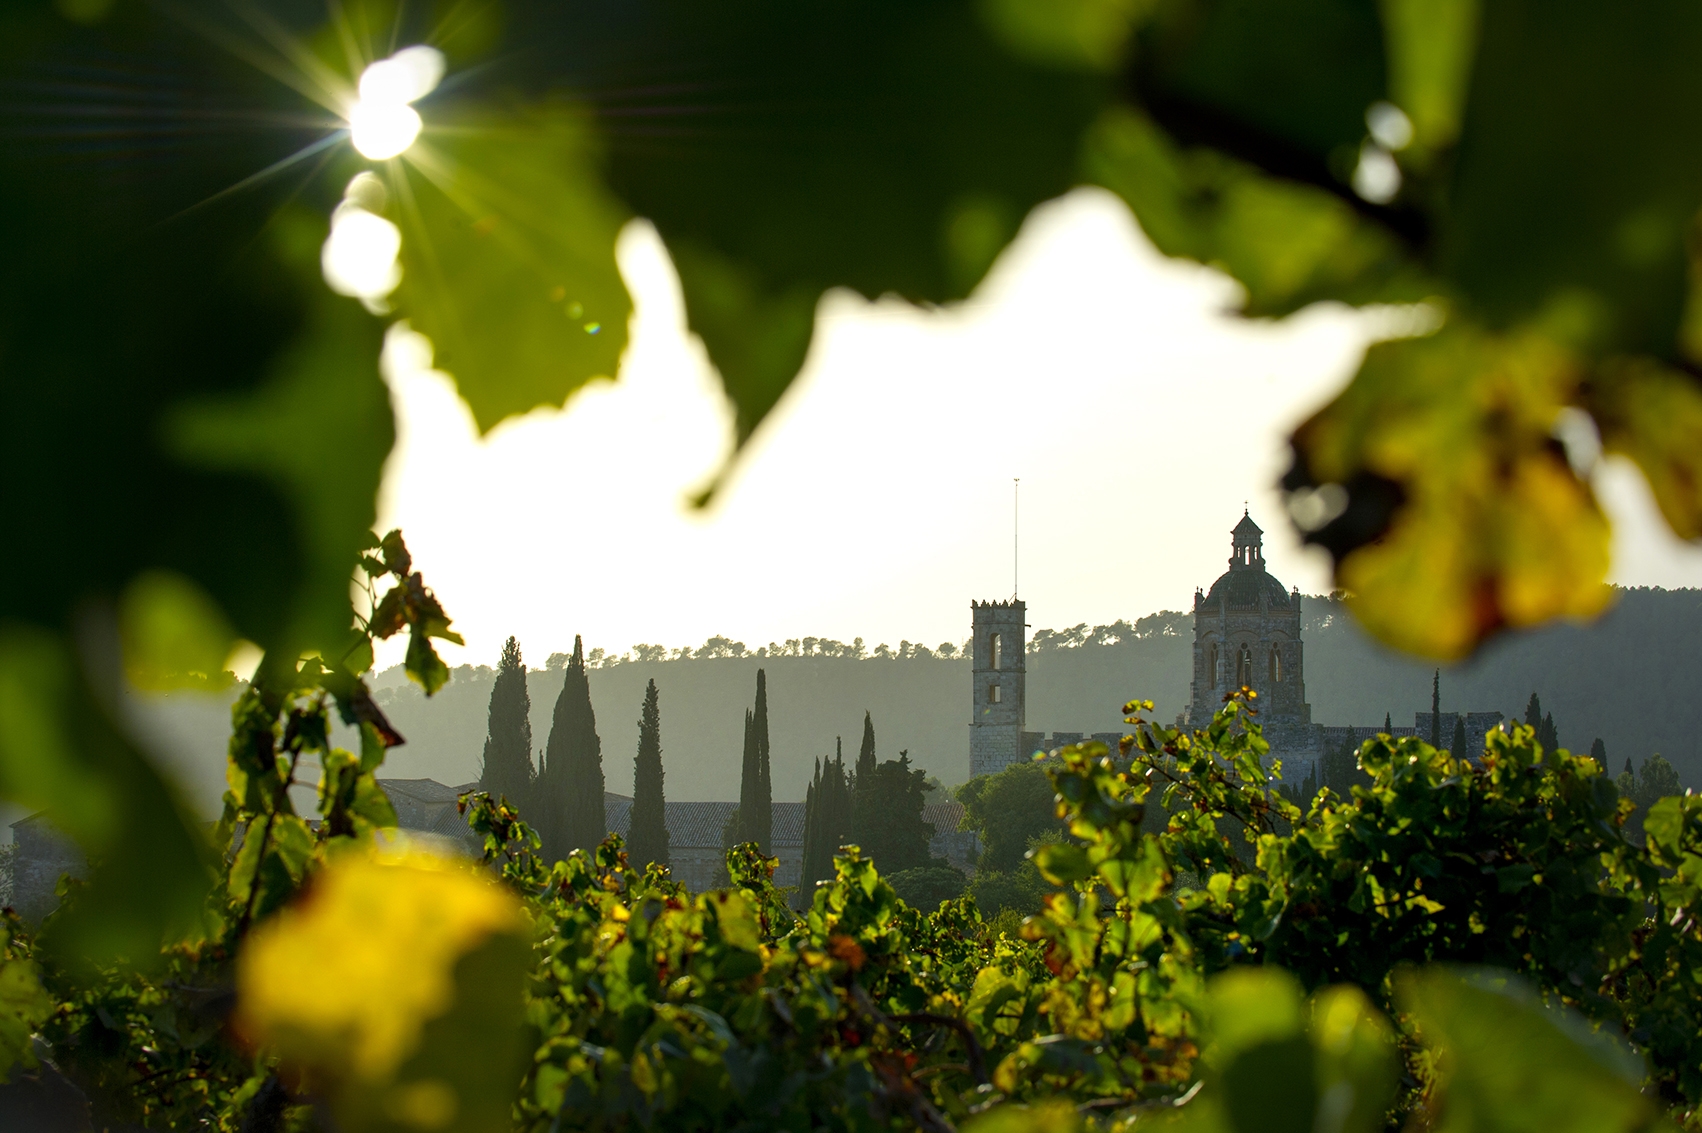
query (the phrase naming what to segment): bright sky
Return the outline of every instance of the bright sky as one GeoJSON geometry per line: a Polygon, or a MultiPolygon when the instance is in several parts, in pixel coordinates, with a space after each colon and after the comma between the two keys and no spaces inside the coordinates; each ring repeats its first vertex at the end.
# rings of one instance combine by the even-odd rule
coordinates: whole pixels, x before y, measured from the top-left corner
{"type": "MultiPolygon", "coordinates": [[[[451,663],[494,663],[506,635],[517,635],[533,667],[574,639],[618,653],[638,642],[696,646],[715,633],[756,646],[806,635],[878,643],[964,641],[970,601],[1012,594],[1012,478],[1021,477],[1021,590],[1034,628],[1103,623],[1185,605],[1226,567],[1229,533],[1245,501],[1266,533],[1266,556],[1276,576],[1311,593],[1329,589],[1326,560],[1292,538],[1273,484],[1286,465],[1286,433],[1348,380],[1367,342],[1411,323],[1409,314],[1317,306],[1278,324],[1235,318],[1236,285],[1216,271],[1160,257],[1114,197],[1086,189],[1036,211],[973,299],[933,312],[836,293],[824,299],[807,368],[742,456],[720,500],[698,513],[686,501],[717,469],[730,445],[731,417],[700,345],[687,333],[677,281],[655,231],[637,222],[623,235],[619,259],[637,308],[619,381],[586,388],[565,406],[506,422],[482,440],[446,378],[425,368],[421,339],[393,336],[387,367],[402,425],[381,501],[381,524],[402,526],[416,560],[468,641],[444,652],[451,663]]],[[[1636,472],[1607,463],[1597,477],[1616,522],[1615,581],[1672,587],[1702,585],[1702,554],[1666,533],[1636,472]]]]}

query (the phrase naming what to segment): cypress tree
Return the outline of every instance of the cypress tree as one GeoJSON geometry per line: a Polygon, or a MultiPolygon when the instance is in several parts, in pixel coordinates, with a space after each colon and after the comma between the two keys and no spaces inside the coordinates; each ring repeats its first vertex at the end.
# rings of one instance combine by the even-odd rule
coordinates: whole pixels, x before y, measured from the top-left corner
{"type": "Polygon", "coordinates": [[[756,841],[765,854],[771,852],[772,834],[772,783],[771,776],[768,701],[765,670],[758,669],[755,706],[752,719],[753,741],[756,751],[759,780],[756,811],[750,817],[751,840],[756,841]]]}
{"type": "Polygon", "coordinates": [[[581,638],[576,635],[574,650],[565,670],[563,686],[556,702],[541,781],[545,805],[540,829],[545,854],[560,859],[575,849],[593,850],[606,834],[605,787],[600,748],[584,662],[581,638]]]}
{"type": "Polygon", "coordinates": [[[812,785],[813,803],[806,811],[805,859],[801,882],[807,888],[817,881],[830,880],[834,875],[834,858],[838,848],[849,840],[851,803],[841,743],[837,747],[836,757],[821,762],[818,775],[812,785]]]}
{"type": "Polygon", "coordinates": [[[652,678],[646,690],[639,722],[639,738],[634,767],[634,790],[628,844],[629,861],[641,867],[651,863],[663,866],[669,865],[669,837],[665,815],[664,772],[661,755],[659,705],[659,693],[652,678]]]}
{"type": "Polygon", "coordinates": [[[1556,726],[1551,712],[1544,715],[1538,730],[1538,742],[1546,752],[1558,750],[1560,746],[1556,726]]]}
{"type": "Polygon", "coordinates": [[[1452,754],[1457,758],[1469,758],[1467,750],[1468,740],[1464,714],[1456,714],[1454,731],[1452,743],[1452,754]]]}
{"type": "Polygon", "coordinates": [[[1390,713],[1386,712],[1385,721],[1383,732],[1387,735],[1392,735],[1392,721],[1390,713]]]}
{"type": "Polygon", "coordinates": [[[855,844],[867,848],[869,838],[874,837],[879,823],[876,775],[877,771],[876,743],[871,714],[866,710],[863,734],[850,791],[850,837],[855,844]]]}
{"type": "Polygon", "coordinates": [[[1533,690],[1525,713],[1524,722],[1534,730],[1540,728],[1542,722],[1543,714],[1537,693],[1533,690]]]}
{"type": "Polygon", "coordinates": [[[740,800],[736,825],[738,842],[755,842],[764,853],[770,852],[772,828],[772,794],[768,742],[768,718],[765,670],[759,669],[757,677],[757,689],[754,709],[746,713],[744,753],[742,762],[740,800]]]}
{"type": "Polygon", "coordinates": [[[810,886],[820,877],[821,865],[822,822],[825,816],[821,813],[822,795],[822,772],[821,761],[816,759],[812,779],[806,790],[805,807],[805,825],[800,876],[801,887],[807,892],[810,886]]]}
{"type": "Polygon", "coordinates": [[[485,742],[479,779],[479,789],[507,801],[525,813],[530,806],[535,772],[531,754],[530,704],[526,672],[517,640],[511,636],[505,644],[489,702],[487,738],[485,742]]]}
{"type": "Polygon", "coordinates": [[[1605,742],[1598,736],[1592,743],[1590,755],[1602,768],[1605,773],[1607,769],[1607,755],[1605,742]]]}
{"type": "Polygon", "coordinates": [[[1433,672],[1432,716],[1430,731],[1430,745],[1434,748],[1440,748],[1441,740],[1440,723],[1439,668],[1433,672]]]}

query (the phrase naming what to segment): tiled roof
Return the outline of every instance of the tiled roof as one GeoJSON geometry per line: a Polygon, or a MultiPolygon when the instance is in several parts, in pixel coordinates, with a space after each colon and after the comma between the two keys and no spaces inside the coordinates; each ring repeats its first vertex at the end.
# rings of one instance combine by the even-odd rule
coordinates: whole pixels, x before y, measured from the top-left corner
{"type": "Polygon", "coordinates": [[[923,811],[923,820],[933,825],[935,834],[956,832],[965,813],[963,805],[955,801],[925,805],[923,811]]]}
{"type": "Polygon", "coordinates": [[[666,805],[666,817],[671,849],[712,847],[722,847],[722,830],[738,804],[730,802],[671,802],[666,805]]]}

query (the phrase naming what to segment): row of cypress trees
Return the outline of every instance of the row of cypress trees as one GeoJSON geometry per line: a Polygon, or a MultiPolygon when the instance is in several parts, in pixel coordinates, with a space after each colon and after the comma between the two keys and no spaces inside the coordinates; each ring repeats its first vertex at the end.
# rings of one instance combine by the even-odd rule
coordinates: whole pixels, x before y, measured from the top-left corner
{"type": "MultiPolygon", "coordinates": [[[[533,763],[529,689],[519,643],[511,636],[505,644],[489,706],[488,728],[479,781],[480,789],[507,799],[538,829],[546,856],[560,859],[575,849],[593,850],[607,834],[601,745],[591,701],[581,638],[577,636],[555,706],[547,745],[537,765],[533,763]]],[[[647,688],[639,722],[639,742],[634,769],[634,801],[627,841],[632,861],[669,863],[660,739],[659,696],[653,679],[647,688]]]]}

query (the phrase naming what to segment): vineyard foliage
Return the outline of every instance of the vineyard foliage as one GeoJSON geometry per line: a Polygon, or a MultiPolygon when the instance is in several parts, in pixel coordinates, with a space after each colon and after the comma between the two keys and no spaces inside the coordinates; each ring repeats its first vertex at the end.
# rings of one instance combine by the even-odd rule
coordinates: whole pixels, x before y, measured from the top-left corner
{"type": "MultiPolygon", "coordinates": [[[[837,857],[835,878],[796,898],[772,884],[776,862],[748,844],[729,852],[729,887],[693,895],[659,868],[632,867],[618,837],[551,863],[521,816],[503,800],[472,792],[460,806],[485,847],[482,871],[380,830],[385,818],[362,803],[372,770],[323,744],[328,678],[310,672],[271,709],[279,766],[306,751],[351,767],[354,789],[321,792],[316,829],[281,808],[282,793],[231,794],[223,874],[198,931],[168,948],[152,974],[128,966],[77,972],[13,927],[0,977],[0,1054],[30,1065],[32,1029],[109,1117],[162,1127],[314,1129],[320,1111],[345,1130],[772,1129],[1028,1131],[1158,1125],[1242,1133],[1277,1130],[1374,1131],[1415,1118],[1438,1128],[1642,1129],[1689,1120],[1702,1093],[1702,1035],[1692,973],[1702,966],[1702,800],[1669,797],[1649,810],[1646,848],[1622,833],[1630,810],[1592,759],[1538,748],[1531,728],[1491,732],[1473,758],[1380,736],[1359,753],[1368,781],[1345,798],[1324,790],[1304,811],[1280,793],[1256,717],[1239,695],[1199,732],[1161,728],[1136,713],[1120,753],[1092,743],[1062,750],[1046,767],[1072,838],[1037,848],[1038,866],[1060,889],[1012,935],[986,925],[970,897],[913,910],[852,846],[837,857]],[[1162,834],[1141,830],[1149,806],[1169,815],[1162,834]]],[[[238,745],[255,743],[260,694],[236,709],[238,745]]],[[[77,912],[76,887],[43,936],[77,912]]]]}

